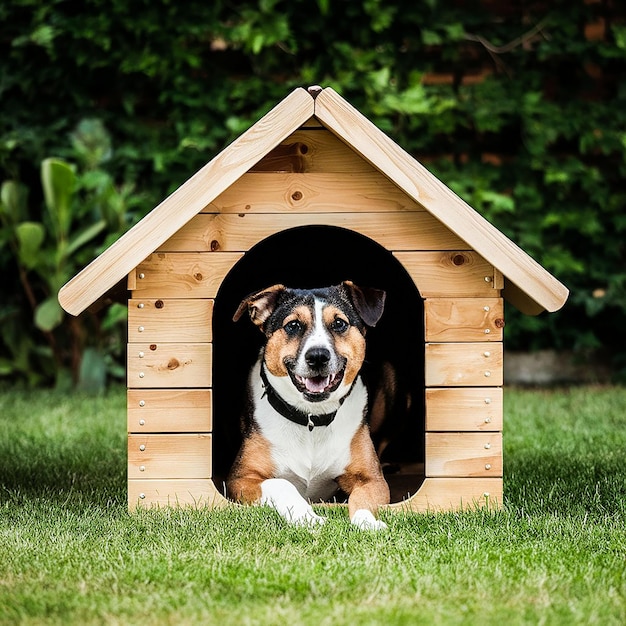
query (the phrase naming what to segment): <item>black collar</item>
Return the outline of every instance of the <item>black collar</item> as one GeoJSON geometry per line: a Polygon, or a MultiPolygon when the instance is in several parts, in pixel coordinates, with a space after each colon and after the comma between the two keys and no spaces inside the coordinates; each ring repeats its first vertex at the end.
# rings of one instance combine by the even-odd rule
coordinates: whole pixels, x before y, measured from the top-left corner
{"type": "MultiPolygon", "coordinates": [[[[300,425],[307,426],[311,432],[315,426],[327,426],[332,423],[335,418],[337,411],[325,414],[318,415],[312,414],[302,411],[286,402],[276,391],[271,385],[264,370],[264,366],[261,362],[260,373],[264,389],[264,394],[267,398],[270,404],[280,415],[293,422],[300,425]]],[[[354,386],[354,382],[347,394],[342,397],[339,401],[340,406],[350,394],[354,386]]]]}

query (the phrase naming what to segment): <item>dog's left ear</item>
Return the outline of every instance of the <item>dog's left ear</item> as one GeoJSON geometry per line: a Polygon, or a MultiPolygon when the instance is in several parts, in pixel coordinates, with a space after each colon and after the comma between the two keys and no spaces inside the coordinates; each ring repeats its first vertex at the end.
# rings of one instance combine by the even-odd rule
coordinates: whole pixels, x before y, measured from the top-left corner
{"type": "Polygon", "coordinates": [[[367,326],[374,327],[381,318],[384,308],[386,292],[382,290],[371,288],[360,288],[351,281],[343,281],[342,285],[347,293],[350,300],[363,321],[367,326]]]}
{"type": "Polygon", "coordinates": [[[249,295],[241,302],[233,317],[234,322],[238,321],[245,311],[247,310],[251,319],[254,324],[263,330],[263,325],[274,310],[281,294],[287,289],[281,283],[260,291],[249,295]]]}

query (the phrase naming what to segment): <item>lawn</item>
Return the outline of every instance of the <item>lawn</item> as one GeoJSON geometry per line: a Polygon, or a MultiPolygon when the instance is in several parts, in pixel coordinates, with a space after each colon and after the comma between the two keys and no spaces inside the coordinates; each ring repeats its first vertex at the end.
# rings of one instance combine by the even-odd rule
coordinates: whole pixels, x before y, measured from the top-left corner
{"type": "Polygon", "coordinates": [[[314,532],[286,526],[273,512],[259,507],[234,507],[219,511],[187,510],[144,511],[129,515],[126,506],[125,390],[117,387],[104,397],[68,396],[49,391],[4,391],[0,396],[0,624],[244,625],[473,624],[541,624],[622,625],[626,623],[626,389],[618,387],[579,387],[550,390],[507,389],[505,396],[505,507],[499,512],[472,511],[456,514],[385,514],[388,532],[360,532],[350,527],[344,509],[331,509],[328,523],[314,532]]]}

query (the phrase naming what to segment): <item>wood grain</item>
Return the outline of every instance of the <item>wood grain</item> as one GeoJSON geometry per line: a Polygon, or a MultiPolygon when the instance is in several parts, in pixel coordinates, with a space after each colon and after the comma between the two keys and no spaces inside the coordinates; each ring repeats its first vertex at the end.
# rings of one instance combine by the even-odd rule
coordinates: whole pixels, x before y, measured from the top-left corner
{"type": "Polygon", "coordinates": [[[412,278],[423,298],[452,297],[456,298],[471,297],[496,297],[500,295],[499,290],[493,288],[494,267],[476,253],[462,250],[453,251],[425,251],[395,252],[394,255],[407,271],[412,278]]]}
{"type": "Polygon", "coordinates": [[[503,500],[503,478],[426,478],[420,487],[412,497],[404,501],[388,505],[388,509],[402,511],[412,511],[422,513],[446,512],[455,511],[470,511],[479,508],[487,508],[493,511],[501,508],[503,500]]]}
{"type": "Polygon", "coordinates": [[[212,391],[208,389],[128,389],[127,394],[127,427],[129,433],[158,433],[189,432],[200,433],[212,431],[212,391]]]}
{"type": "Polygon", "coordinates": [[[234,213],[238,214],[259,213],[317,213],[346,212],[360,213],[367,212],[424,211],[423,207],[405,194],[386,177],[377,171],[351,173],[348,177],[342,173],[247,173],[235,182],[203,210],[209,213],[234,213]]]}
{"type": "Polygon", "coordinates": [[[154,479],[150,480],[132,479],[128,480],[128,509],[132,511],[138,508],[152,508],[173,507],[214,508],[223,507],[228,505],[232,506],[217,489],[213,481],[209,478],[202,479],[154,479]]]}
{"type": "Polygon", "coordinates": [[[292,172],[296,173],[327,172],[350,174],[358,172],[375,172],[375,168],[347,145],[342,140],[326,129],[321,127],[315,129],[297,130],[278,144],[261,159],[251,167],[250,172],[292,172]]]}
{"type": "Polygon", "coordinates": [[[268,237],[282,231],[305,226],[333,226],[359,233],[377,242],[388,250],[409,250],[413,249],[434,250],[457,250],[463,248],[464,242],[442,226],[427,212],[405,212],[401,213],[366,213],[360,214],[344,213],[282,214],[278,216],[269,214],[201,214],[193,218],[173,236],[161,245],[158,252],[195,251],[221,251],[226,252],[239,251],[244,252],[268,237]]]}
{"type": "Polygon", "coordinates": [[[501,343],[427,343],[425,347],[425,382],[427,387],[452,386],[477,386],[482,387],[486,385],[501,386],[503,382],[503,347],[501,343]]]}
{"type": "Polygon", "coordinates": [[[130,434],[128,438],[128,478],[210,478],[212,469],[211,464],[211,435],[207,434],[130,434]]]}
{"type": "Polygon", "coordinates": [[[425,302],[425,341],[430,342],[451,342],[502,341],[504,324],[504,308],[502,298],[428,298],[425,302]]]}
{"type": "Polygon", "coordinates": [[[425,471],[427,477],[501,477],[503,469],[502,464],[502,433],[476,433],[472,432],[454,433],[440,433],[426,432],[426,448],[425,471]]]}
{"type": "Polygon", "coordinates": [[[128,342],[210,342],[212,338],[212,316],[214,299],[191,299],[143,298],[141,299],[130,299],[128,303],[128,342]]]}
{"type": "Polygon", "coordinates": [[[132,298],[215,298],[222,282],[228,273],[243,256],[243,253],[229,253],[216,252],[208,254],[184,253],[169,254],[165,253],[153,254],[140,263],[137,269],[137,288],[132,293],[132,298]]]}
{"type": "Polygon", "coordinates": [[[212,379],[212,344],[208,343],[183,344],[178,343],[129,343],[127,351],[127,375],[129,388],[197,388],[210,387],[212,379]]]}
{"type": "Polygon", "coordinates": [[[503,390],[499,387],[481,387],[479,388],[426,388],[425,393],[425,422],[427,431],[501,431],[503,424],[503,390]]]}

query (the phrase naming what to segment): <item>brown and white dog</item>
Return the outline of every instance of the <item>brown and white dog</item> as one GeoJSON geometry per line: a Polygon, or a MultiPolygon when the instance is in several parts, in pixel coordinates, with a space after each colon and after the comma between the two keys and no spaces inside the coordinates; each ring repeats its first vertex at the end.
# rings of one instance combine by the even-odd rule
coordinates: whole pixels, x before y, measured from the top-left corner
{"type": "Polygon", "coordinates": [[[379,506],[389,502],[389,490],[370,436],[368,424],[368,393],[360,372],[365,356],[365,335],[367,327],[374,327],[383,313],[385,291],[361,288],[347,281],[336,286],[310,290],[289,289],[282,285],[276,285],[244,298],[233,318],[236,322],[247,310],[253,323],[266,335],[266,341],[250,374],[242,444],[227,481],[228,494],[239,502],[271,505],[285,520],[300,525],[322,524],[324,519],[315,513],[310,503],[331,498],[339,489],[348,495],[348,509],[351,522],[361,529],[384,529],[387,525],[376,517],[379,506]]]}

